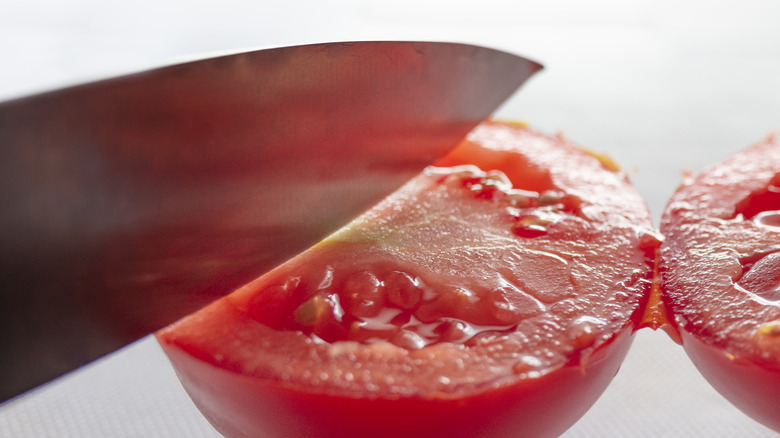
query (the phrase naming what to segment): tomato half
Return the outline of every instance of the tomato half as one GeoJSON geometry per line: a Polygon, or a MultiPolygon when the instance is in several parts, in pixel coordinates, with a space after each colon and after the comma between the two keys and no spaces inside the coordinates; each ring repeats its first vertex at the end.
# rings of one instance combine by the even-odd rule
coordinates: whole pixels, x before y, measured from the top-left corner
{"type": "Polygon", "coordinates": [[[685,181],[670,200],[663,215],[660,231],[666,236],[660,252],[659,269],[664,302],[681,335],[682,343],[691,359],[712,386],[739,408],[770,428],[780,431],[780,405],[776,402],[780,389],[780,141],[773,136],[685,181]]]}
{"type": "Polygon", "coordinates": [[[463,437],[554,436],[563,432],[585,413],[615,375],[640,321],[652,280],[657,241],[645,203],[623,175],[613,169],[611,162],[588,153],[561,138],[542,135],[520,125],[488,122],[475,129],[459,148],[352,223],[300,255],[208,307],[158,333],[158,339],[196,405],[219,432],[229,437],[290,436],[364,437],[463,437]]]}

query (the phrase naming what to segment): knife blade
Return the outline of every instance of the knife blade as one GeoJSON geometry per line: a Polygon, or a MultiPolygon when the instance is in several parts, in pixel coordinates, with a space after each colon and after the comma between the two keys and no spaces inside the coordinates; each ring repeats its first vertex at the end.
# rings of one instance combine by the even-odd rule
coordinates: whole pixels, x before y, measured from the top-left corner
{"type": "Polygon", "coordinates": [[[145,336],[244,284],[327,235],[373,204],[451,148],[542,66],[534,62],[490,48],[450,43],[406,42],[343,42],[259,50],[199,60],[49,92],[0,104],[0,352],[0,401],[6,400],[145,336]]]}

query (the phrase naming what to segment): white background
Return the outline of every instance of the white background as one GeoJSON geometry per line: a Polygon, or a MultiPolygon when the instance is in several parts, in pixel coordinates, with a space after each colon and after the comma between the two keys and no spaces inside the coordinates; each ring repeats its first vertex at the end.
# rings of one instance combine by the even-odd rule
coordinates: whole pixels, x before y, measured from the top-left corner
{"type": "MultiPolygon", "coordinates": [[[[0,100],[155,66],[210,53],[315,42],[350,40],[427,40],[469,42],[510,51],[542,62],[547,67],[497,112],[501,118],[520,119],[546,132],[560,132],[591,149],[606,152],[632,172],[632,179],[648,201],[656,219],[686,169],[696,171],[764,137],[780,125],[780,2],[752,0],[733,1],[609,0],[524,1],[390,0],[255,1],[77,0],[0,0],[0,100]]],[[[149,338],[42,390],[0,406],[0,437],[217,437],[193,407],[156,344],[149,338]]],[[[567,433],[566,437],[767,437],[778,436],[749,419],[721,399],[693,369],[681,349],[661,333],[639,331],[630,355],[612,385],[589,413],[567,433]]]]}

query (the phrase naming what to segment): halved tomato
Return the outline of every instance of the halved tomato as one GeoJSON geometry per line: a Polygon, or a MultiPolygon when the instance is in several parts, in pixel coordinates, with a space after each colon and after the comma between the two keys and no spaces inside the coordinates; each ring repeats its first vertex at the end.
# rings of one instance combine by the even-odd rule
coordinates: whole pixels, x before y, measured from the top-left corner
{"type": "Polygon", "coordinates": [[[225,298],[158,333],[159,340],[196,405],[219,432],[229,437],[312,436],[343,437],[538,437],[559,435],[583,415],[615,375],[639,324],[652,281],[655,252],[659,243],[642,198],[608,160],[588,153],[560,137],[544,136],[517,124],[489,122],[478,127],[458,149],[334,235],[225,298]]]}
{"type": "Polygon", "coordinates": [[[712,386],[739,408],[763,424],[780,432],[780,405],[777,401],[780,394],[780,141],[772,135],[765,140],[686,180],[670,200],[663,215],[660,229],[666,238],[660,252],[659,268],[661,287],[670,318],[679,330],[683,345],[691,359],[712,386]]]}

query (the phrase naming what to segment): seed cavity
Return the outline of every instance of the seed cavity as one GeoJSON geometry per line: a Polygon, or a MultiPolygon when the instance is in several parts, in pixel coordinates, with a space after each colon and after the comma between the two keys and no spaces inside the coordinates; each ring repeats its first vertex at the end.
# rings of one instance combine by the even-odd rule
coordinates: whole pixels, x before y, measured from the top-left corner
{"type": "Polygon", "coordinates": [[[744,220],[753,220],[758,223],[776,227],[778,222],[777,214],[780,209],[780,172],[772,177],[767,183],[767,185],[755,191],[735,205],[735,216],[741,215],[744,220]]]}
{"type": "Polygon", "coordinates": [[[439,182],[454,184],[458,184],[470,190],[479,198],[498,201],[506,198],[508,194],[512,189],[512,184],[508,177],[501,171],[493,170],[486,172],[473,165],[465,165],[448,168],[430,168],[429,173],[440,175],[439,182]]]}
{"type": "Polygon", "coordinates": [[[760,255],[742,260],[744,270],[742,275],[736,283],[739,287],[763,300],[774,302],[780,302],[780,251],[776,251],[765,255],[760,255]]]}
{"type": "Polygon", "coordinates": [[[554,188],[548,189],[540,192],[525,190],[513,187],[512,183],[504,173],[494,170],[486,172],[475,166],[468,165],[449,168],[430,168],[428,173],[439,176],[438,182],[446,184],[458,184],[474,192],[477,198],[489,199],[503,205],[509,216],[515,218],[510,228],[516,236],[524,238],[534,238],[547,234],[549,226],[561,219],[563,213],[579,215],[582,200],[576,196],[554,188]]]}
{"type": "Polygon", "coordinates": [[[278,326],[295,304],[293,299],[296,291],[300,283],[300,277],[293,277],[281,284],[273,284],[266,287],[259,293],[252,297],[247,305],[247,314],[253,319],[263,324],[271,326],[278,326]]]}
{"type": "Polygon", "coordinates": [[[762,212],[756,215],[753,219],[756,223],[762,226],[772,228],[780,228],[780,210],[771,210],[762,212]]]}

